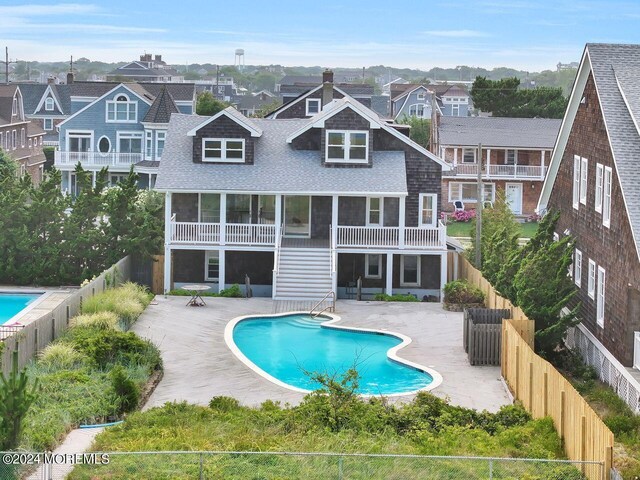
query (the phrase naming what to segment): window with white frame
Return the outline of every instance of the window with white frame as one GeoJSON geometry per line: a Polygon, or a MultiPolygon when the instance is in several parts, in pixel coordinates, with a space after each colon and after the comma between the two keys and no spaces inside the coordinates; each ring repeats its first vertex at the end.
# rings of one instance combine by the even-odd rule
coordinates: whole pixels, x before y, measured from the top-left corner
{"type": "Polygon", "coordinates": [[[311,116],[316,114],[320,112],[321,108],[321,99],[315,98],[307,98],[306,101],[306,116],[311,116]]]}
{"type": "Polygon", "coordinates": [[[45,118],[43,124],[44,130],[48,131],[52,131],[53,129],[53,119],[49,118],[45,118]]]}
{"type": "Polygon", "coordinates": [[[382,255],[378,254],[365,254],[365,278],[378,279],[382,278],[382,270],[381,266],[382,262],[382,255]]]}
{"type": "Polygon", "coordinates": [[[128,176],[127,174],[110,174],[109,179],[111,187],[124,182],[125,182],[128,176]]]}
{"type": "Polygon", "coordinates": [[[419,209],[420,207],[419,224],[420,227],[435,227],[437,223],[437,194],[421,193],[419,196],[419,209]]]}
{"type": "Polygon", "coordinates": [[[153,131],[151,130],[146,130],[145,133],[145,159],[150,160],[152,156],[153,150],[153,131]]]}
{"type": "Polygon", "coordinates": [[[26,143],[26,132],[25,128],[21,128],[21,136],[20,134],[21,142],[21,147],[25,147],[26,143]]]}
{"type": "Polygon", "coordinates": [[[424,99],[425,101],[425,93],[421,91],[417,93],[417,100],[423,101],[424,99]]]}
{"type": "Polygon", "coordinates": [[[245,156],[245,139],[203,138],[202,151],[202,162],[209,162],[243,163],[245,156]]]}
{"type": "Polygon", "coordinates": [[[220,194],[209,194],[201,193],[199,196],[199,221],[205,223],[220,223],[220,194]]]}
{"type": "Polygon", "coordinates": [[[17,115],[18,113],[18,103],[17,98],[14,97],[13,99],[12,110],[12,115],[17,115]]]}
{"type": "Polygon", "coordinates": [[[515,164],[517,160],[517,151],[513,149],[507,149],[505,153],[505,164],[508,165],[515,165],[515,164]]]}
{"type": "Polygon", "coordinates": [[[14,149],[14,151],[17,147],[17,130],[12,130],[12,149],[14,149]]]}
{"type": "Polygon", "coordinates": [[[414,104],[410,106],[409,112],[409,116],[424,117],[424,104],[414,104]]]}
{"type": "Polygon", "coordinates": [[[605,294],[606,280],[605,269],[598,265],[597,282],[597,288],[596,311],[596,321],[598,326],[604,328],[605,304],[605,294]]]}
{"type": "Polygon", "coordinates": [[[588,286],[587,291],[588,295],[591,299],[595,299],[596,272],[596,263],[592,259],[588,259],[588,286]]]}
{"type": "Polygon", "coordinates": [[[580,289],[581,285],[582,263],[582,252],[576,248],[574,258],[574,282],[580,289]]]}
{"type": "Polygon", "coordinates": [[[219,251],[205,251],[205,281],[217,283],[219,280],[219,251]]]}
{"type": "Polygon", "coordinates": [[[45,110],[48,111],[53,111],[54,109],[54,101],[52,97],[47,97],[47,99],[45,101],[45,110]]]}
{"type": "Polygon", "coordinates": [[[156,160],[160,160],[161,157],[164,149],[165,142],[166,136],[166,132],[162,131],[157,131],[156,134],[156,160]]]}
{"type": "Polygon", "coordinates": [[[326,162],[368,163],[368,145],[369,131],[345,131],[327,130],[326,135],[326,162]]]}
{"type": "Polygon", "coordinates": [[[142,132],[117,132],[118,148],[118,152],[123,153],[142,153],[142,132]]]}
{"type": "Polygon", "coordinates": [[[602,211],[603,221],[603,225],[608,228],[610,227],[611,215],[611,210],[612,206],[611,203],[612,181],[612,167],[604,167],[603,194],[603,202],[602,211]]]}
{"type": "Polygon", "coordinates": [[[20,173],[21,177],[24,177],[26,174],[26,166],[25,164],[21,164],[20,167],[20,173]]]}
{"type": "Polygon", "coordinates": [[[460,114],[460,105],[456,103],[451,105],[452,111],[452,116],[459,116],[460,114]]]}
{"type": "Polygon", "coordinates": [[[596,168],[596,175],[595,196],[595,200],[594,207],[596,212],[602,213],[602,206],[603,200],[602,196],[603,192],[603,185],[604,169],[603,164],[597,163],[596,168]]]}
{"type": "Polygon", "coordinates": [[[117,94],[114,99],[106,102],[106,122],[112,122],[133,123],[137,122],[137,101],[130,101],[128,96],[123,94],[117,94]]]}
{"type": "Polygon", "coordinates": [[[401,273],[400,286],[419,286],[421,273],[420,256],[418,255],[401,255],[401,273]]]}
{"type": "Polygon", "coordinates": [[[106,136],[102,136],[98,141],[98,151],[101,153],[106,154],[110,152],[111,150],[111,143],[110,139],[106,136]]]}
{"type": "Polygon", "coordinates": [[[476,149],[472,148],[463,148],[462,163],[476,163],[476,149]]]}
{"type": "MultiPolygon", "coordinates": [[[[449,202],[460,201],[470,203],[477,203],[477,183],[457,182],[449,182],[449,202]]],[[[488,201],[495,202],[495,184],[491,183],[482,183],[483,201],[487,202],[488,201]]]]}
{"type": "Polygon", "coordinates": [[[382,197],[367,197],[367,202],[366,206],[367,214],[367,219],[366,226],[383,226],[383,208],[384,202],[382,197]]]}
{"type": "Polygon", "coordinates": [[[580,203],[586,206],[587,192],[587,188],[588,184],[587,182],[588,178],[587,174],[588,168],[588,160],[585,158],[581,158],[580,182],[580,203]]]}
{"type": "Polygon", "coordinates": [[[581,160],[579,156],[575,155],[574,157],[573,180],[573,192],[572,198],[573,202],[573,208],[577,210],[579,206],[580,188],[580,172],[581,160]]]}
{"type": "MultiPolygon", "coordinates": [[[[33,142],[31,138],[28,139],[28,144],[29,148],[32,148],[33,144],[33,142]]],[[[37,144],[37,140],[36,138],[36,142],[37,144]]]]}

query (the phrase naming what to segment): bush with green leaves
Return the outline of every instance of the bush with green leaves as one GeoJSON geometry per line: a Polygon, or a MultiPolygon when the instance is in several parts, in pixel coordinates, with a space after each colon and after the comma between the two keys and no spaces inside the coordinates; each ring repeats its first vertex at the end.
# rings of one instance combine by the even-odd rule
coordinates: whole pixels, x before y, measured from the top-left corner
{"type": "Polygon", "coordinates": [[[374,301],[397,302],[417,302],[419,301],[417,297],[411,294],[398,294],[390,295],[383,293],[379,293],[374,296],[374,301]]]}
{"type": "Polygon", "coordinates": [[[120,325],[124,331],[129,328],[138,318],[151,301],[152,296],[144,287],[128,282],[116,288],[108,289],[85,300],[82,305],[82,314],[89,314],[103,312],[110,312],[117,315],[120,321],[120,325]]]}
{"type": "Polygon", "coordinates": [[[62,342],[58,342],[50,344],[41,351],[38,356],[39,365],[50,371],[63,370],[71,370],[82,367],[87,364],[89,360],[87,356],[77,350],[70,344],[62,342]]]}
{"type": "Polygon", "coordinates": [[[444,290],[444,302],[450,304],[470,305],[475,304],[483,304],[485,296],[483,292],[478,288],[470,284],[465,280],[456,280],[445,284],[444,290]]]}
{"type": "Polygon", "coordinates": [[[132,411],[136,409],[139,403],[140,389],[134,381],[128,377],[126,370],[124,369],[122,365],[116,365],[109,374],[112,382],[112,387],[119,399],[119,409],[120,413],[124,413],[132,411]]]}
{"type": "Polygon", "coordinates": [[[238,400],[232,397],[224,396],[215,396],[210,400],[209,405],[210,409],[222,412],[226,412],[240,408],[240,404],[238,400]]]}
{"type": "Polygon", "coordinates": [[[71,327],[88,327],[105,330],[121,330],[120,319],[116,313],[109,311],[102,311],[94,313],[88,313],[79,315],[71,319],[70,323],[71,327]]]}

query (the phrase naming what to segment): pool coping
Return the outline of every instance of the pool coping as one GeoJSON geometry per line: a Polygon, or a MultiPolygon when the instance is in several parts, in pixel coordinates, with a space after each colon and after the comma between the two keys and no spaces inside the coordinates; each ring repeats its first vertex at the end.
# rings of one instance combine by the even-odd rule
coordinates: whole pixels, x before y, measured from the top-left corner
{"type": "MultiPolygon", "coordinates": [[[[319,316],[325,318],[329,316],[329,320],[319,325],[324,328],[362,333],[370,333],[395,337],[401,340],[401,343],[393,347],[387,351],[387,357],[392,361],[426,373],[432,377],[432,383],[420,389],[407,392],[380,395],[376,394],[359,394],[359,396],[367,398],[372,397],[400,397],[414,395],[420,392],[430,391],[436,388],[443,382],[443,378],[436,370],[399,357],[397,353],[403,348],[412,343],[412,339],[406,335],[388,330],[336,325],[342,318],[336,314],[324,312],[319,316]]],[[[225,343],[238,359],[253,371],[262,377],[279,386],[296,392],[308,394],[314,391],[292,386],[274,377],[257,366],[238,348],[233,339],[233,331],[236,325],[244,321],[259,318],[272,318],[283,317],[300,314],[309,315],[309,311],[292,311],[278,314],[254,314],[235,317],[225,325],[224,336],[225,343]]]]}
{"type": "Polygon", "coordinates": [[[0,326],[13,326],[19,323],[20,318],[30,311],[34,309],[55,292],[52,290],[38,289],[26,288],[28,289],[18,288],[14,289],[3,287],[0,290],[0,294],[25,295],[30,295],[39,294],[39,297],[30,302],[22,309],[3,323],[0,326]]]}

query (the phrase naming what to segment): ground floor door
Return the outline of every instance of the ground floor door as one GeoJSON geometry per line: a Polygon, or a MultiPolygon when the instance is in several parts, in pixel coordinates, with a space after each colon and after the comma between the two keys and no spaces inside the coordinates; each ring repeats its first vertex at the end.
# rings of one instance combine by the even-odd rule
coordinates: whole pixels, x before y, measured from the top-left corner
{"type": "Polygon", "coordinates": [[[507,203],[508,203],[512,211],[516,215],[522,215],[522,201],[523,191],[521,183],[507,183],[505,188],[506,190],[505,194],[507,203]]]}
{"type": "Polygon", "coordinates": [[[284,196],[284,235],[288,237],[299,237],[310,238],[311,201],[311,197],[307,196],[284,196]]]}

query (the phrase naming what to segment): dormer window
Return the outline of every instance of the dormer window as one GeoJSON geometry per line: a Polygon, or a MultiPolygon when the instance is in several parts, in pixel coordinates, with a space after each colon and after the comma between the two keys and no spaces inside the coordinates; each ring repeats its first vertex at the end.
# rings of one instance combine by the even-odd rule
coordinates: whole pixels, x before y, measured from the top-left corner
{"type": "Polygon", "coordinates": [[[12,111],[12,115],[17,115],[18,113],[18,103],[17,98],[14,97],[13,100],[12,111]]]}
{"type": "Polygon", "coordinates": [[[106,122],[112,122],[133,123],[137,122],[137,101],[130,101],[127,95],[119,94],[114,97],[115,100],[107,101],[107,107],[106,122]]]}
{"type": "Polygon", "coordinates": [[[425,99],[425,94],[424,92],[421,92],[417,93],[417,100],[422,101],[426,100],[425,99]]]}
{"type": "Polygon", "coordinates": [[[316,98],[307,98],[306,101],[306,116],[312,116],[320,112],[321,108],[321,100],[316,98]]]}
{"type": "Polygon", "coordinates": [[[210,138],[202,138],[202,162],[209,162],[243,163],[245,158],[245,139],[210,138]]]}
{"type": "Polygon", "coordinates": [[[326,162],[334,163],[368,163],[368,143],[369,131],[344,131],[328,130],[326,133],[326,162]]]}
{"type": "Polygon", "coordinates": [[[54,102],[53,98],[49,97],[45,100],[45,110],[48,111],[53,111],[54,109],[54,102]]]}

